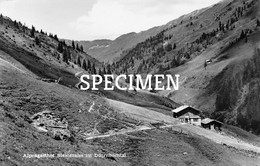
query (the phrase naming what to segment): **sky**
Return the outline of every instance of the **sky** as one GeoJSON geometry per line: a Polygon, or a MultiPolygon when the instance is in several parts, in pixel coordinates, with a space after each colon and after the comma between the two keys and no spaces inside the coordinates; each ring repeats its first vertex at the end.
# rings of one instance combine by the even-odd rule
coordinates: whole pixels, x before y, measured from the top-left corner
{"type": "Polygon", "coordinates": [[[205,8],[220,1],[218,0],[0,0],[0,12],[5,16],[7,16],[14,20],[20,21],[30,27],[34,25],[38,31],[41,29],[45,32],[57,34],[59,38],[77,40],[114,39],[126,33],[143,31],[153,27],[162,25],[184,14],[187,14],[197,9],[205,8]]]}

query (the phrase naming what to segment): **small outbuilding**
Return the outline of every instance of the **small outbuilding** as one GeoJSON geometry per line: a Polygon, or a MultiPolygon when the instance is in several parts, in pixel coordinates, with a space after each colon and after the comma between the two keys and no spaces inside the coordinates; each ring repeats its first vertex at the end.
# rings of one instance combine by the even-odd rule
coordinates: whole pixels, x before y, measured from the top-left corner
{"type": "Polygon", "coordinates": [[[221,131],[221,128],[223,124],[222,122],[212,119],[208,118],[206,118],[201,121],[201,126],[207,129],[213,130],[217,130],[221,131]]]}
{"type": "Polygon", "coordinates": [[[188,123],[200,126],[201,124],[201,117],[199,116],[200,112],[200,111],[196,109],[186,105],[178,107],[174,110],[172,110],[173,114],[174,119],[175,118],[178,118],[181,122],[186,123],[188,123]]]}

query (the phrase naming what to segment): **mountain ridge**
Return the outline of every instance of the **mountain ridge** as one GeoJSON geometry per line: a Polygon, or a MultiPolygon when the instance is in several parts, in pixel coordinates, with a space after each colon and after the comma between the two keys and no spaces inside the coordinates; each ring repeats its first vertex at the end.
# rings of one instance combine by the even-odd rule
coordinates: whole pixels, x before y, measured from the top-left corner
{"type": "MultiPolygon", "coordinates": [[[[133,47],[138,43],[142,42],[150,37],[154,36],[164,29],[171,25],[172,24],[177,22],[182,19],[195,15],[197,15],[205,10],[210,7],[206,7],[206,8],[196,10],[188,14],[185,14],[163,25],[153,27],[149,29],[138,32],[130,32],[119,36],[115,39],[114,40],[106,39],[98,39],[91,41],[83,41],[85,40],[75,41],[75,42],[84,47],[84,50],[97,59],[102,62],[108,63],[112,63],[118,60],[121,56],[122,52],[132,48],[133,47]],[[110,46],[112,48],[108,48],[98,47],[98,46],[102,46],[105,44],[110,46]],[[93,46],[97,46],[95,50],[92,49],[93,46]]],[[[70,40],[64,39],[69,45],[72,41],[70,40]]]]}
{"type": "MultiPolygon", "coordinates": [[[[206,10],[202,15],[182,20],[140,43],[125,51],[123,56],[119,57],[115,63],[105,65],[91,57],[81,48],[79,43],[66,43],[55,35],[49,34],[25,27],[18,22],[0,17],[0,165],[19,165],[24,166],[47,165],[68,165],[77,166],[94,165],[99,166],[108,165],[207,165],[254,166],[260,163],[260,141],[259,136],[253,135],[259,133],[259,81],[260,51],[258,50],[260,38],[260,26],[257,21],[259,8],[259,1],[235,1],[229,5],[226,1],[221,4],[206,10]],[[114,91],[93,90],[81,91],[75,85],[79,83],[78,74],[116,74],[140,73],[144,75],[149,74],[181,74],[179,91],[159,91],[133,90],[123,91],[115,88],[114,91]],[[224,122],[221,131],[205,129],[191,124],[182,123],[172,115],[172,110],[183,104],[190,105],[201,111],[201,118],[212,117],[224,122]],[[228,20],[232,22],[228,27],[224,25],[228,20]],[[41,154],[50,154],[54,157],[45,157],[41,154]],[[226,123],[235,125],[244,129],[224,124],[226,123]],[[214,11],[219,11],[215,18],[214,11]],[[210,60],[205,67],[205,60],[210,60]]],[[[97,87],[103,89],[104,82],[97,87]]]]}

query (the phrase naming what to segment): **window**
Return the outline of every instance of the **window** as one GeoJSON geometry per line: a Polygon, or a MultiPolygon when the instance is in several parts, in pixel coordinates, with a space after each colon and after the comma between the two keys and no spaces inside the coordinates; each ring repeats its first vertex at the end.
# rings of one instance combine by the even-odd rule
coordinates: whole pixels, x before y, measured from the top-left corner
{"type": "Polygon", "coordinates": [[[198,119],[193,119],[193,122],[198,122],[200,120],[198,119]]]}

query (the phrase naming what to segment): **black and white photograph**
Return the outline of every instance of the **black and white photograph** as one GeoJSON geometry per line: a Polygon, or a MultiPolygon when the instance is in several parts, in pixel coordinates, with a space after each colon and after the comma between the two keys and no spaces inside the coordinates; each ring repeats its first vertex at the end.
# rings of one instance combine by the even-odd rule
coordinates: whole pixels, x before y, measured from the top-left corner
{"type": "Polygon", "coordinates": [[[0,0],[0,166],[260,166],[260,0],[74,0],[0,0]]]}

